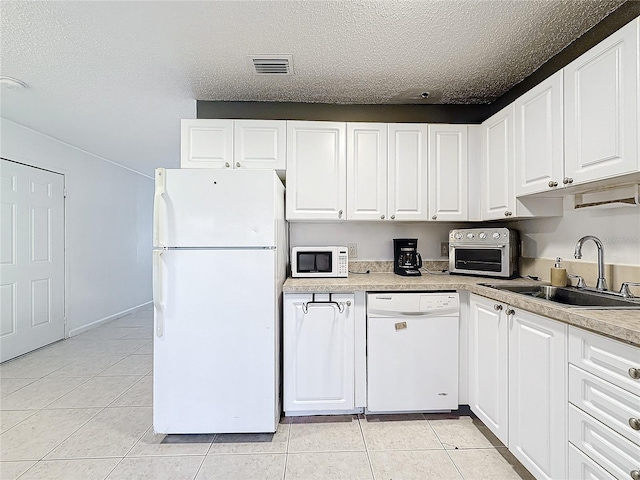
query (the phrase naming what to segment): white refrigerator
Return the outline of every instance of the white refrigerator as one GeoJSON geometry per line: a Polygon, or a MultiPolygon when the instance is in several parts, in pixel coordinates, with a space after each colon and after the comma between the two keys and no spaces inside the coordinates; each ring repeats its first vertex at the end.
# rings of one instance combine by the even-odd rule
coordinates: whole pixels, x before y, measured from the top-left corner
{"type": "Polygon", "coordinates": [[[282,287],[286,275],[287,243],[284,213],[284,186],[272,170],[158,169],[155,173],[153,279],[154,319],[153,424],[155,433],[171,434],[275,432],[280,417],[280,338],[282,287]]]}

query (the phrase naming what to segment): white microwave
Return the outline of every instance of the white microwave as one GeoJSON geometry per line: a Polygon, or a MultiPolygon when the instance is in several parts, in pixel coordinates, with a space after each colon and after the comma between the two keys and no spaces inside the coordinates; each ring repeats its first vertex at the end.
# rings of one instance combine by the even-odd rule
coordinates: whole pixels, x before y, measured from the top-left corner
{"type": "Polygon", "coordinates": [[[321,247],[309,246],[292,247],[291,262],[291,277],[316,277],[320,278],[341,277],[348,277],[348,251],[347,247],[337,246],[323,246],[321,247]]]}

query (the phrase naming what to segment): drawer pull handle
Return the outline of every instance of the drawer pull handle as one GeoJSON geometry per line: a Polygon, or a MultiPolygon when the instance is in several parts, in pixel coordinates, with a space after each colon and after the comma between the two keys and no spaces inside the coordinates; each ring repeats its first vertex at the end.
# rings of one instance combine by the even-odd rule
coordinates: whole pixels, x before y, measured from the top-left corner
{"type": "Polygon", "coordinates": [[[632,367],[633,368],[629,368],[628,372],[629,376],[633,379],[640,379],[640,369],[632,367]]]}
{"type": "Polygon", "coordinates": [[[640,470],[634,470],[630,472],[630,477],[634,480],[640,480],[640,470]]]}
{"type": "Polygon", "coordinates": [[[635,430],[640,430],[640,419],[631,417],[628,422],[631,428],[635,430]]]}

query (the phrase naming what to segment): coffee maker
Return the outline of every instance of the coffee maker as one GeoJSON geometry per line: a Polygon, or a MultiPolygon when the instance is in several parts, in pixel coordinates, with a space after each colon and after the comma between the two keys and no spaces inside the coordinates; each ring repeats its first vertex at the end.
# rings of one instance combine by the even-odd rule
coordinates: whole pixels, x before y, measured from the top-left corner
{"type": "Polygon", "coordinates": [[[422,260],[421,256],[417,251],[417,239],[393,239],[394,245],[394,273],[404,276],[421,276],[420,268],[422,267],[422,260]]]}

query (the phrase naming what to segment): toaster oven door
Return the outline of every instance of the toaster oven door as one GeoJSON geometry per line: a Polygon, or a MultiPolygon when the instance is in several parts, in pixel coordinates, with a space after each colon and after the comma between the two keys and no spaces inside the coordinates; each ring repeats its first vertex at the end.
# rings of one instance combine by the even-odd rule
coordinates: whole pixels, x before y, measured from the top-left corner
{"type": "Polygon", "coordinates": [[[506,246],[502,245],[486,246],[473,246],[466,245],[462,246],[452,246],[450,253],[450,271],[453,273],[465,273],[478,275],[501,276],[508,277],[512,273],[509,265],[510,259],[506,246]]]}

